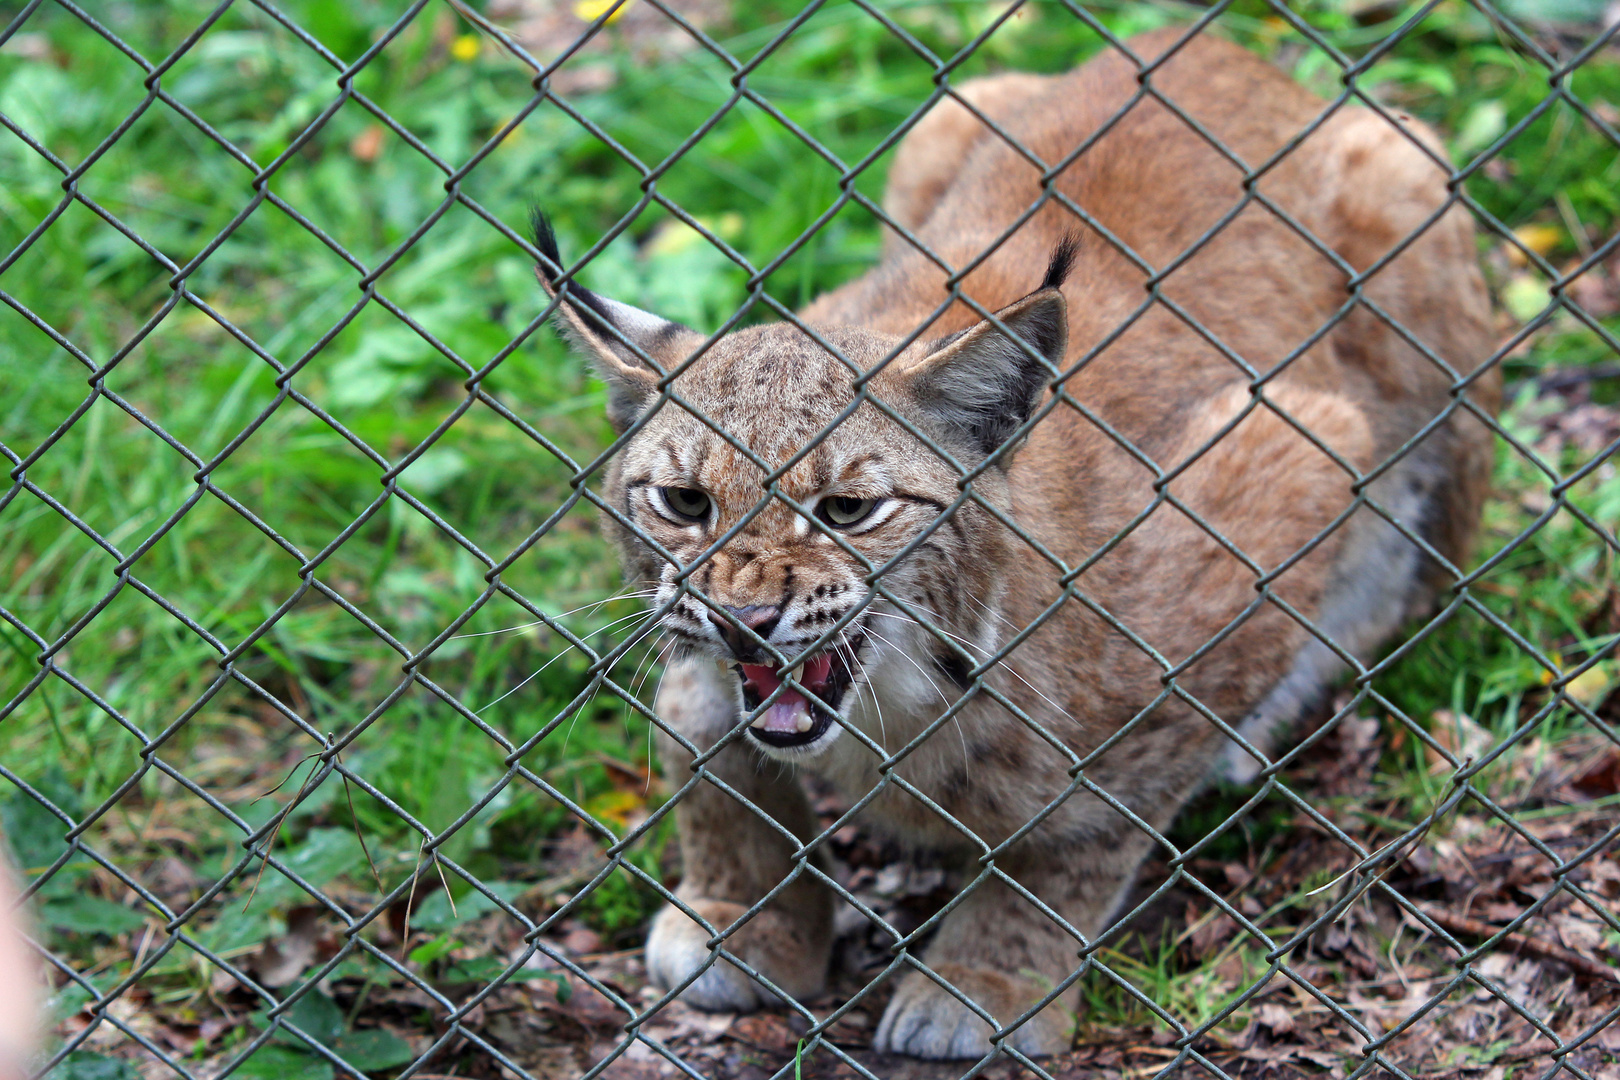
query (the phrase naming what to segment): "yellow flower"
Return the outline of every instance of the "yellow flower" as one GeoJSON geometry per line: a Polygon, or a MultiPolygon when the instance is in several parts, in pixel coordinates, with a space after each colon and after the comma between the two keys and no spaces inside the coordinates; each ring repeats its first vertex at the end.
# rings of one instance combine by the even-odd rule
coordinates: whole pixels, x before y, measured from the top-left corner
{"type": "Polygon", "coordinates": [[[450,47],[451,56],[457,61],[469,62],[477,58],[481,49],[480,39],[474,34],[464,34],[456,37],[450,47]]]}
{"type": "MultiPolygon", "coordinates": [[[[601,17],[603,13],[613,6],[616,0],[578,0],[573,7],[574,15],[584,21],[593,21],[601,17]]],[[[626,0],[605,20],[609,25],[622,17],[633,0],[626,0]]]]}

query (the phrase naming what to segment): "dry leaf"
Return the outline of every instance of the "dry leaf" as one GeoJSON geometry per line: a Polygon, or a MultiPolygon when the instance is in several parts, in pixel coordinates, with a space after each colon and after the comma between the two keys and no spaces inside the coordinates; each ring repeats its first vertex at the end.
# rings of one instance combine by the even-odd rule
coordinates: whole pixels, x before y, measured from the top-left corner
{"type": "Polygon", "coordinates": [[[272,988],[280,988],[290,985],[315,962],[319,951],[321,906],[306,905],[292,909],[287,918],[287,933],[279,939],[266,942],[254,959],[252,966],[262,984],[272,988]]]}
{"type": "Polygon", "coordinates": [[[1275,1003],[1266,1003],[1259,1006],[1256,1012],[1256,1020],[1263,1027],[1270,1031],[1273,1036],[1286,1036],[1294,1030],[1294,1018],[1291,1011],[1285,1006],[1275,1003]]]}
{"type": "Polygon", "coordinates": [[[767,1013],[760,1013],[739,1018],[731,1025],[728,1036],[763,1050],[780,1052],[790,1050],[796,1045],[797,1035],[781,1017],[767,1013]]]}
{"type": "MultiPolygon", "coordinates": [[[[1472,758],[1476,760],[1488,750],[1494,741],[1491,734],[1466,715],[1454,713],[1448,710],[1436,710],[1432,716],[1430,730],[1431,739],[1460,762],[1472,758]]],[[[1443,773],[1455,767],[1432,747],[1425,745],[1425,752],[1431,775],[1443,773]]]]}

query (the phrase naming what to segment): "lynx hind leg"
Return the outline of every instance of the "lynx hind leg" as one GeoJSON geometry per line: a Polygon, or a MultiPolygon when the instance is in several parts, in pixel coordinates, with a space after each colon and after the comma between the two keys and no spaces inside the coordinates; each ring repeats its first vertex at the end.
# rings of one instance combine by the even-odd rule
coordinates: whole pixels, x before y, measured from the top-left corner
{"type": "MultiPolygon", "coordinates": [[[[1367,294],[1417,339],[1461,373],[1471,373],[1493,350],[1488,296],[1479,269],[1471,219],[1459,206],[1432,223],[1429,218],[1449,199],[1446,170],[1412,143],[1415,137],[1444,159],[1443,144],[1428,126],[1399,114],[1400,130],[1385,116],[1358,109],[1338,112],[1318,135],[1334,142],[1328,174],[1336,179],[1335,224],[1329,231],[1334,248],[1358,269],[1373,265],[1422,226],[1423,234],[1368,282],[1367,294]]],[[[1362,662],[1431,603],[1436,587],[1446,584],[1441,566],[1387,521],[1364,509],[1351,524],[1316,622],[1321,630],[1362,662]]],[[[1470,412],[1457,411],[1368,491],[1376,502],[1455,565],[1466,559],[1488,482],[1494,444],[1491,431],[1470,412]]],[[[1243,736],[1270,759],[1302,713],[1318,704],[1348,668],[1335,652],[1314,637],[1298,650],[1289,673],[1238,728],[1243,736]]],[[[1383,318],[1357,308],[1336,332],[1348,358],[1385,382],[1407,381],[1413,373],[1426,373],[1427,388],[1408,388],[1428,401],[1427,411],[1407,401],[1412,431],[1447,402],[1445,382],[1383,318]]],[[[1258,775],[1262,764],[1234,743],[1227,744],[1217,772],[1230,781],[1247,785],[1258,775]]],[[[1500,404],[1501,372],[1499,367],[1474,378],[1468,396],[1492,413],[1500,404]]]]}
{"type": "MultiPolygon", "coordinates": [[[[779,832],[714,784],[702,781],[683,795],[675,810],[683,868],[676,896],[720,934],[741,921],[753,905],[793,873],[792,848],[779,832]]],[[[832,938],[832,897],[820,880],[802,872],[791,884],[726,938],[723,947],[795,999],[814,996],[824,985],[832,938]]],[[[771,990],[725,959],[714,959],[710,931],[673,904],[656,916],[646,946],[647,971],[653,982],[666,990],[694,979],[680,994],[683,1002],[716,1011],[750,1010],[777,1000],[771,990]]],[[[706,748],[727,732],[736,721],[736,703],[725,674],[709,661],[684,661],[671,666],[658,692],[655,711],[694,745],[706,748]]],[[[814,835],[814,818],[797,781],[772,769],[762,770],[757,756],[746,746],[732,745],[708,762],[706,769],[802,839],[814,835]]],[[[672,737],[659,733],[665,775],[677,786],[689,779],[692,757],[672,737]]]]}
{"type": "MultiPolygon", "coordinates": [[[[953,98],[945,97],[935,104],[902,139],[890,169],[883,204],[884,211],[898,224],[913,232],[927,220],[947,187],[953,182],[974,143],[991,132],[984,122],[953,98]]],[[[956,89],[958,94],[999,124],[1016,116],[1021,105],[1042,92],[1050,83],[1050,77],[1017,72],[969,80],[956,89]]],[[[885,233],[886,245],[906,242],[892,230],[885,233]]]]}
{"type": "MultiPolygon", "coordinates": [[[[1431,603],[1433,591],[1426,572],[1430,561],[1421,548],[1388,521],[1366,509],[1352,518],[1314,621],[1320,633],[1364,663],[1410,619],[1421,613],[1431,603]]],[[[1349,666],[1320,637],[1312,636],[1298,649],[1288,672],[1237,728],[1242,737],[1268,758],[1274,758],[1302,716],[1325,701],[1333,685],[1350,671],[1349,666]]],[[[1434,530],[1437,516],[1445,512],[1444,474],[1433,456],[1414,455],[1370,486],[1369,496],[1412,532],[1423,537],[1434,530]]],[[[1229,782],[1245,786],[1254,782],[1264,765],[1250,753],[1228,739],[1218,766],[1217,775],[1229,782]]]]}

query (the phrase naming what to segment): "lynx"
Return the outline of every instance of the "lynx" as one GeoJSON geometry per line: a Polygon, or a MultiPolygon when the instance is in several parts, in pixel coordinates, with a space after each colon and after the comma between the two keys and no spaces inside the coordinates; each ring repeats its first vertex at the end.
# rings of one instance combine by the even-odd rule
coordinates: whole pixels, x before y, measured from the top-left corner
{"type": "Polygon", "coordinates": [[[1355,106],[1333,109],[1239,46],[1164,30],[1128,43],[1153,70],[1144,96],[1136,63],[1114,50],[1063,76],[1006,75],[967,83],[927,113],[899,145],[887,184],[886,213],[912,236],[888,235],[880,265],[785,321],[711,337],[591,292],[569,278],[542,218],[543,281],[561,328],[604,376],[621,445],[604,493],[629,580],[647,586],[676,649],[656,698],[665,770],[680,785],[703,768],[676,808],[684,876],[645,946],[649,977],[701,1009],[743,1010],[824,990],[835,915],[817,827],[795,772],[813,769],[860,807],[860,821],[918,855],[957,860],[974,886],[946,914],[924,950],[910,942],[874,1038],[875,1049],[927,1058],[980,1057],[997,1038],[1032,1055],[1062,1050],[1075,1024],[1075,972],[1131,888],[1141,862],[1182,805],[1218,767],[1249,778],[1270,769],[1289,723],[1455,579],[1484,495],[1499,374],[1477,367],[1488,354],[1489,307],[1467,214],[1449,206],[1443,150],[1421,123],[1355,106]],[[1042,169],[974,114],[976,109],[1057,172],[1043,202],[1042,169]],[[1155,95],[1172,102],[1251,170],[1244,169],[1155,95]]]}

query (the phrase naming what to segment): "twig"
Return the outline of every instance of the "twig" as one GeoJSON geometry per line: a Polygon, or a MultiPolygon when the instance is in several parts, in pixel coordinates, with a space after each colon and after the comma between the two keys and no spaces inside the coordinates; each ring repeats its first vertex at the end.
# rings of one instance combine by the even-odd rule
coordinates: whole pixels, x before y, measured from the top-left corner
{"type": "Polygon", "coordinates": [[[377,885],[379,894],[386,893],[380,874],[370,853],[357,817],[347,776],[340,772],[348,805],[355,834],[358,840],[377,885]]]}
{"type": "Polygon", "coordinates": [[[153,937],[154,925],[148,922],[131,964],[131,971],[139,969],[153,937]]]}
{"type": "Polygon", "coordinates": [[[404,928],[402,936],[401,957],[402,962],[408,961],[409,953],[408,949],[410,934],[410,919],[417,885],[420,875],[422,852],[427,838],[424,833],[419,843],[419,850],[412,876],[412,882],[408,895],[404,921],[404,928]]]}
{"type": "Polygon", "coordinates": [[[256,895],[279,833],[287,818],[310,790],[309,785],[320,766],[319,756],[321,752],[314,752],[305,756],[289,770],[288,774],[281,782],[254,801],[268,797],[287,783],[305,761],[310,761],[311,767],[296,795],[281,812],[265,846],[260,865],[248,897],[245,901],[241,912],[247,911],[256,895]]]}
{"type": "Polygon", "coordinates": [[[1586,228],[1576,212],[1566,191],[1560,190],[1554,196],[1555,204],[1571,236],[1574,240],[1583,258],[1590,258],[1593,250],[1586,228]]]}
{"type": "MultiPolygon", "coordinates": [[[[1575,974],[1598,980],[1620,983],[1620,971],[1565,947],[1540,938],[1517,932],[1510,932],[1503,937],[1503,943],[1511,946],[1518,951],[1560,963],[1571,969],[1575,974]]],[[[1425,915],[1438,925],[1450,932],[1483,939],[1493,938],[1501,932],[1501,927],[1473,918],[1456,914],[1426,905],[1419,905],[1425,915]]]]}
{"type": "Polygon", "coordinates": [[[453,919],[459,920],[459,915],[438,856],[438,848],[431,854],[432,863],[439,876],[451,909],[453,919]]]}

